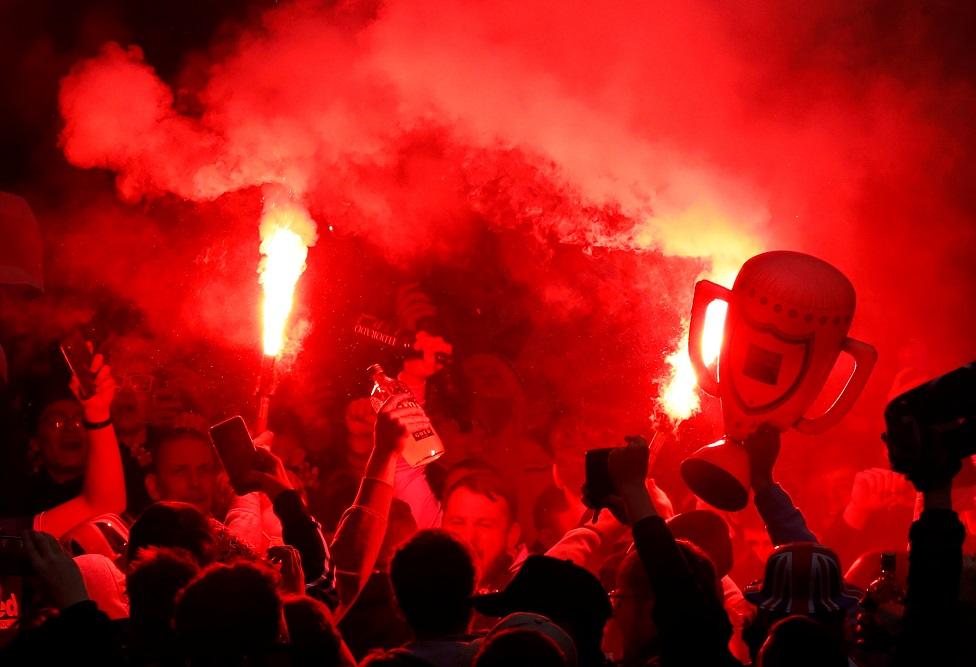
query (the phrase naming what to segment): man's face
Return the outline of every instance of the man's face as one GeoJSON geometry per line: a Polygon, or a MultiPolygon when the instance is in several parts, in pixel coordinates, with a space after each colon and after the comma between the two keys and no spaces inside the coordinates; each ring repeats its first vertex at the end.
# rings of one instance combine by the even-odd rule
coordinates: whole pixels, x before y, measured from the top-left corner
{"type": "Polygon", "coordinates": [[[75,400],[60,400],[52,403],[43,410],[38,425],[36,440],[44,465],[48,470],[69,474],[76,471],[79,475],[83,473],[88,455],[88,436],[83,424],[83,407],[75,400]]]}
{"type": "Polygon", "coordinates": [[[628,570],[642,566],[636,553],[630,553],[624,560],[618,573],[618,588],[611,593],[611,601],[613,605],[613,620],[620,632],[623,648],[623,655],[630,660],[641,655],[658,634],[653,620],[653,595],[643,586],[637,588],[625,582],[634,580],[628,574],[628,570]]]}
{"type": "Polygon", "coordinates": [[[176,501],[185,502],[195,506],[206,515],[211,515],[213,508],[219,467],[212,449],[209,444],[193,437],[181,437],[167,441],[156,453],[155,472],[147,477],[147,486],[153,500],[176,501]]]}
{"type": "Polygon", "coordinates": [[[446,500],[442,528],[469,545],[474,552],[478,569],[482,576],[491,569],[498,559],[514,547],[519,533],[517,524],[513,524],[508,503],[504,498],[499,497],[494,500],[463,486],[455,489],[446,500]]]}
{"type": "Polygon", "coordinates": [[[112,406],[112,416],[116,431],[121,439],[141,432],[146,428],[150,408],[152,376],[147,374],[132,374],[124,377],[121,385],[117,390],[112,406]]]}

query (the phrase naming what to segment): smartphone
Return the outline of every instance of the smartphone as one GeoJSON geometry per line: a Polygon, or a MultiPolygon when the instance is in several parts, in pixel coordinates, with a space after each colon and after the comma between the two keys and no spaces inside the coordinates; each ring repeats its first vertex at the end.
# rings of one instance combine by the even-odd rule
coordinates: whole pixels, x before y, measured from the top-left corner
{"type": "Polygon", "coordinates": [[[601,500],[616,493],[609,473],[608,462],[610,453],[614,448],[599,448],[585,451],[585,482],[587,503],[590,508],[596,510],[606,506],[601,504],[601,500]]]}
{"type": "Polygon", "coordinates": [[[242,495],[254,491],[254,487],[246,482],[244,477],[256,467],[256,450],[244,420],[241,416],[235,416],[215,425],[210,428],[210,438],[226,471],[235,493],[242,495]]]}
{"type": "Polygon", "coordinates": [[[6,536],[0,535],[0,575],[24,576],[33,574],[31,564],[25,549],[23,538],[16,536],[6,536]]]}
{"type": "Polygon", "coordinates": [[[76,330],[61,342],[60,349],[67,365],[72,374],[79,379],[81,398],[89,398],[95,394],[95,377],[91,370],[93,355],[89,349],[86,341],[80,331],[76,330]]]}

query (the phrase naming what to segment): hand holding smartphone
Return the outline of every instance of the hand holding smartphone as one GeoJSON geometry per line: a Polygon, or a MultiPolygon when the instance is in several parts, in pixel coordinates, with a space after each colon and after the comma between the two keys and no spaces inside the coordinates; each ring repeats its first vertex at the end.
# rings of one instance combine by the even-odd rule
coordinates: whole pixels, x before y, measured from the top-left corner
{"type": "Polygon", "coordinates": [[[234,416],[209,428],[211,440],[226,471],[234,491],[238,495],[244,495],[258,489],[250,478],[250,473],[256,469],[258,463],[256,449],[243,418],[239,416],[234,416]]]}
{"type": "MultiPolygon", "coordinates": [[[[583,490],[583,501],[586,506],[594,511],[592,522],[596,522],[601,510],[611,508],[611,499],[619,494],[609,470],[609,461],[611,453],[618,448],[598,448],[585,451],[585,480],[583,490]]],[[[647,440],[640,436],[627,436],[625,439],[628,444],[633,444],[649,446],[647,440]]]]}
{"type": "Polygon", "coordinates": [[[95,393],[95,377],[91,370],[93,355],[85,339],[80,331],[76,330],[63,340],[60,346],[61,352],[70,371],[79,380],[81,398],[86,399],[91,398],[95,393]]]}

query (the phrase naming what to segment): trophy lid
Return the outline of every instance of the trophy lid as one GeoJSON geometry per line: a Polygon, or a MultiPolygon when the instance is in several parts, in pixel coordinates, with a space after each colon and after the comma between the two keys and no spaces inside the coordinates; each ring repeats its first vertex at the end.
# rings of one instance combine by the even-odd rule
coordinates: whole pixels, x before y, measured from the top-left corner
{"type": "Polygon", "coordinates": [[[801,317],[811,313],[820,316],[840,317],[848,322],[854,311],[856,302],[855,290],[849,279],[835,267],[825,261],[813,256],[793,251],[771,251],[753,257],[743,265],[735,281],[733,291],[743,296],[758,299],[773,306],[794,311],[801,317]]]}

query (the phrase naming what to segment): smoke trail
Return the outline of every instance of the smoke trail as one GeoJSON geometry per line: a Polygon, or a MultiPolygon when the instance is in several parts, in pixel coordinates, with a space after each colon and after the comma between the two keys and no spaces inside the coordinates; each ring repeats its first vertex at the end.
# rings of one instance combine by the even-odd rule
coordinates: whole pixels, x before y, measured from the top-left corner
{"type": "MultiPolygon", "coordinates": [[[[822,255],[850,274],[863,298],[859,323],[883,345],[892,328],[933,338],[948,359],[973,348],[956,333],[974,285],[964,257],[973,246],[972,199],[954,184],[968,182],[962,146],[976,143],[964,119],[976,104],[964,77],[943,67],[953,52],[936,40],[957,17],[837,2],[793,11],[769,2],[731,13],[707,3],[457,2],[391,0],[383,3],[343,3],[335,11],[301,0],[265,13],[258,22],[212,52],[211,62],[188,61],[185,80],[205,82],[198,88],[174,90],[159,78],[137,50],[108,44],[99,56],[77,64],[60,89],[64,154],[77,166],[115,171],[119,191],[128,201],[170,193],[199,202],[274,182],[291,189],[342,232],[360,235],[398,264],[465,254],[482,220],[498,231],[516,230],[546,245],[571,244],[592,253],[560,271],[514,261],[529,252],[508,243],[502,257],[510,274],[534,285],[540,304],[593,321],[612,315],[619,330],[668,318],[670,330],[651,332],[637,359],[652,365],[673,348],[696,274],[722,280],[749,256],[766,248],[788,246],[822,255]],[[635,252],[646,260],[643,277],[601,250],[635,252]],[[932,245],[929,257],[916,253],[918,220],[933,221],[924,241],[932,245]],[[921,325],[908,303],[923,302],[942,315],[921,325]],[[931,271],[933,261],[952,273],[944,279],[961,288],[947,291],[931,271]],[[668,275],[681,276],[683,284],[670,286],[668,275]],[[956,112],[939,112],[947,98],[956,112]]],[[[616,346],[619,363],[633,348],[616,346]]],[[[531,262],[552,260],[553,249],[531,262]]]]}

